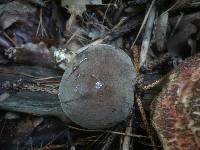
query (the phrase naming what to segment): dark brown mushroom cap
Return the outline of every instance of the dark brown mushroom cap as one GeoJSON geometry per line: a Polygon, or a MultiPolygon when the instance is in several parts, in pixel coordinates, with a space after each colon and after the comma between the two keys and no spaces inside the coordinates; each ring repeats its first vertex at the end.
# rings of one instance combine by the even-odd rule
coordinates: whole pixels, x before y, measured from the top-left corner
{"type": "Polygon", "coordinates": [[[200,150],[200,54],[189,58],[179,65],[171,74],[168,79],[168,83],[156,100],[154,101],[153,106],[153,124],[160,138],[163,145],[164,149],[177,150],[200,150]]]}
{"type": "Polygon", "coordinates": [[[134,97],[134,88],[135,76],[136,76],[134,68],[130,58],[126,53],[121,50],[114,48],[111,46],[103,44],[92,46],[80,53],[73,59],[71,63],[65,72],[62,79],[59,90],[59,97],[63,111],[65,112],[66,116],[70,118],[74,122],[83,127],[93,129],[110,127],[126,119],[130,113],[133,105],[134,97]]]}

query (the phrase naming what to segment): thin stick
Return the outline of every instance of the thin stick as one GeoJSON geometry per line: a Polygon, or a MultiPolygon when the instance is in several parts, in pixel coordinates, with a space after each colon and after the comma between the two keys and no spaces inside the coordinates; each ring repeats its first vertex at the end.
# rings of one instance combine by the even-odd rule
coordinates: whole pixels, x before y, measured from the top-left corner
{"type": "Polygon", "coordinates": [[[136,101],[138,105],[140,113],[141,113],[142,119],[144,123],[144,125],[149,136],[154,149],[155,150],[156,150],[155,140],[154,139],[151,133],[151,129],[148,123],[147,119],[143,106],[142,102],[140,98],[141,97],[136,97],[136,101]]]}
{"type": "MultiPolygon", "coordinates": [[[[123,140],[122,150],[129,150],[130,148],[131,137],[129,136],[124,136],[124,142],[123,140]]],[[[132,134],[132,118],[129,122],[129,124],[127,125],[125,133],[128,134],[132,134]]]]}
{"type": "Polygon", "coordinates": [[[170,35],[171,38],[174,34],[182,19],[184,15],[181,11],[181,14],[177,21],[173,30],[170,35]]]}
{"type": "Polygon", "coordinates": [[[200,2],[194,2],[190,5],[196,6],[194,5],[199,6],[200,4],[200,2]]]}
{"type": "Polygon", "coordinates": [[[110,133],[118,135],[129,136],[139,138],[147,138],[148,140],[149,137],[141,135],[129,134],[124,133],[120,132],[113,131],[107,130],[95,130],[83,129],[71,126],[68,126],[68,128],[80,131],[87,132],[101,132],[110,133]]]}
{"type": "Polygon", "coordinates": [[[106,18],[107,13],[110,6],[112,0],[110,0],[109,4],[108,5],[104,15],[102,24],[104,24],[104,22],[106,18]]]}
{"type": "Polygon", "coordinates": [[[170,11],[174,9],[178,6],[180,6],[187,2],[187,0],[177,0],[171,7],[164,12],[163,11],[162,15],[169,12],[170,11]]]}
{"type": "Polygon", "coordinates": [[[38,36],[40,28],[41,28],[41,11],[42,7],[40,10],[39,19],[39,21],[36,33],[36,36],[38,36]]]}
{"type": "Polygon", "coordinates": [[[74,34],[73,32],[73,34],[68,40],[66,43],[67,46],[71,41],[71,39],[72,41],[79,32],[79,30],[78,28],[75,32],[74,34]]]}
{"type": "Polygon", "coordinates": [[[137,35],[131,47],[131,50],[133,48],[135,44],[143,29],[146,23],[148,18],[153,6],[154,6],[154,5],[156,1],[157,0],[153,0],[147,12],[147,14],[146,14],[141,26],[137,35]]]}
{"type": "Polygon", "coordinates": [[[52,145],[46,146],[39,148],[34,149],[36,148],[33,149],[35,150],[50,150],[61,149],[66,147],[66,144],[63,144],[59,145],[52,145]]]}
{"type": "Polygon", "coordinates": [[[109,137],[107,137],[107,140],[103,146],[101,150],[108,150],[110,147],[112,143],[116,137],[118,135],[114,134],[109,134],[109,137]]]}
{"type": "Polygon", "coordinates": [[[17,45],[15,41],[5,32],[3,32],[3,34],[15,47],[17,45]]]}
{"type": "MultiPolygon", "coordinates": [[[[88,146],[87,147],[85,150],[90,150],[93,145],[94,147],[94,143],[95,145],[97,141],[98,141],[103,137],[104,133],[101,134],[97,137],[95,141],[94,141],[88,146]]],[[[98,144],[97,145],[98,147],[98,144]]]]}
{"type": "Polygon", "coordinates": [[[33,79],[36,81],[40,81],[52,79],[61,78],[63,76],[53,76],[55,77],[51,76],[49,77],[48,77],[33,79]]]}
{"type": "Polygon", "coordinates": [[[161,14],[162,15],[166,13],[167,13],[172,10],[178,5],[179,1],[176,1],[173,5],[161,14]]]}
{"type": "Polygon", "coordinates": [[[143,90],[149,90],[156,86],[157,85],[158,85],[163,81],[169,76],[171,72],[169,73],[168,73],[160,78],[161,79],[156,80],[149,84],[138,87],[143,90]]]}
{"type": "Polygon", "coordinates": [[[43,17],[42,19],[43,14],[42,7],[40,10],[39,21],[38,28],[37,26],[36,36],[38,36],[40,28],[41,30],[41,35],[43,38],[45,33],[45,36],[49,36],[48,35],[45,28],[44,29],[43,22],[43,17]]]}

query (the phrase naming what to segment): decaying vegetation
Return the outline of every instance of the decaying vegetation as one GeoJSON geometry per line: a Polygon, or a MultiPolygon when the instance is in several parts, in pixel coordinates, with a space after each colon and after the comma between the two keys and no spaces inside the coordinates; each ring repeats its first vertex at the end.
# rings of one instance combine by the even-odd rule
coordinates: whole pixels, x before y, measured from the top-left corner
{"type": "MultiPolygon", "coordinates": [[[[39,0],[0,0],[0,120],[0,149],[10,150],[15,149],[31,149],[35,150],[66,149],[74,150],[85,149],[105,150],[114,149],[124,150],[135,149],[163,149],[180,150],[199,149],[200,145],[199,132],[200,125],[199,108],[199,67],[200,35],[200,0],[80,0],[51,0],[47,1],[39,0]],[[98,105],[81,114],[81,108],[77,114],[83,115],[88,113],[94,113],[90,119],[91,123],[95,122],[96,117],[108,116],[109,121],[103,123],[97,119],[98,125],[94,127],[82,121],[88,120],[81,116],[78,120],[66,117],[60,105],[60,101],[58,96],[61,79],[65,70],[71,69],[72,73],[77,69],[72,63],[82,54],[92,47],[99,47],[103,45],[111,47],[117,53],[106,57],[106,52],[102,50],[102,57],[109,58],[107,62],[113,62],[113,64],[103,65],[94,69],[98,71],[102,69],[106,72],[110,72],[110,80],[115,79],[114,84],[118,85],[115,89],[115,95],[110,99],[116,104],[114,109],[118,112],[118,108],[124,103],[129,103],[125,106],[131,109],[130,114],[123,112],[125,107],[121,107],[123,114],[116,115],[115,111],[106,111],[111,108],[106,99],[98,99],[106,103],[101,107],[108,106],[102,114],[94,112],[98,105]],[[134,71],[127,71],[122,58],[117,56],[118,54],[125,55],[133,61],[129,65],[134,71]],[[133,97],[132,101],[123,101],[126,88],[133,89],[132,93],[127,94],[129,98],[133,97]],[[117,121],[111,125],[108,125],[112,114],[117,121]],[[116,73],[121,68],[121,75],[116,73]],[[121,87],[123,80],[127,82],[121,87]],[[116,67],[115,63],[120,66],[116,67]]],[[[90,90],[81,92],[84,100],[92,99],[89,94],[90,90]]],[[[89,64],[101,58],[95,53],[89,64]]],[[[70,83],[62,95],[66,96],[72,83],[70,83]]],[[[96,76],[91,75],[94,81],[99,81],[96,76]]],[[[104,83],[95,82],[101,88],[104,83]]],[[[80,82],[84,82],[89,79],[85,77],[80,82]]],[[[86,67],[93,72],[88,63],[86,67]]],[[[80,73],[86,72],[83,68],[80,73]]],[[[71,76],[71,80],[76,77],[71,76]]]]}

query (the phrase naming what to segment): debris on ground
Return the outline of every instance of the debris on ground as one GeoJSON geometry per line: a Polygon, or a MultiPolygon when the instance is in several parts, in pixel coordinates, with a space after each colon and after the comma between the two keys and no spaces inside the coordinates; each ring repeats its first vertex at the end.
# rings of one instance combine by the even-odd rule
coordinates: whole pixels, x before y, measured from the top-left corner
{"type": "Polygon", "coordinates": [[[199,136],[200,121],[199,114],[199,77],[200,27],[200,0],[194,0],[59,0],[50,0],[46,1],[40,0],[0,0],[0,7],[0,131],[0,145],[2,150],[22,149],[45,150],[49,149],[106,150],[114,149],[118,150],[143,149],[198,150],[200,141],[199,136]],[[109,80],[109,87],[103,82],[109,80]]]}

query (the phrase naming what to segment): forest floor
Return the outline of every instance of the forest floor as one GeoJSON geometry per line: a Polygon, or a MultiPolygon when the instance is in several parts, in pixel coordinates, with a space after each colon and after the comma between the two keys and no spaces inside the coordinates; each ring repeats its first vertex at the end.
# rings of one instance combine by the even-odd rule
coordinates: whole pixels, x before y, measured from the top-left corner
{"type": "Polygon", "coordinates": [[[80,150],[100,150],[163,149],[163,145],[159,138],[159,131],[156,132],[152,123],[152,101],[156,98],[163,87],[162,80],[175,68],[187,58],[200,52],[200,0],[81,0],[50,0],[46,1],[40,0],[0,0],[0,113],[0,150],[55,150],[59,149],[80,150]],[[70,121],[64,122],[57,118],[63,118],[59,108],[52,113],[49,107],[60,108],[58,105],[58,89],[64,70],[67,66],[68,54],[64,59],[62,53],[69,54],[76,54],[81,48],[98,44],[106,44],[121,49],[129,55],[132,60],[137,76],[134,95],[134,105],[132,109],[132,114],[124,121],[109,129],[104,129],[92,130],[83,128],[70,121]],[[41,105],[39,101],[43,101],[45,105],[41,105]]]}

